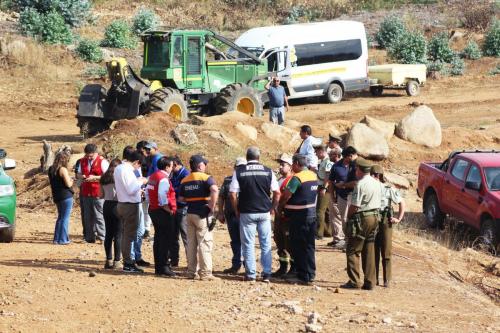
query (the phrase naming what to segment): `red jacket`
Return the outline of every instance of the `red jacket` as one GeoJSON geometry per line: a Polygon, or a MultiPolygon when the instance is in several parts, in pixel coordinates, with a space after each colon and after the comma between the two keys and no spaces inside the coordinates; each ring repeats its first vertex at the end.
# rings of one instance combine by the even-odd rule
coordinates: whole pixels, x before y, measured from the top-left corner
{"type": "Polygon", "coordinates": [[[165,178],[169,183],[169,189],[167,195],[167,200],[169,208],[174,215],[177,208],[175,191],[171,182],[167,177],[167,176],[163,171],[159,170],[152,174],[149,178],[147,187],[149,199],[149,210],[153,210],[160,209],[158,193],[160,181],[165,178]]]}
{"type": "MultiPolygon", "coordinates": [[[[84,176],[89,177],[90,175],[99,176],[103,174],[101,166],[103,157],[98,155],[96,159],[93,162],[90,168],[89,167],[88,159],[85,158],[85,157],[80,160],[80,165],[81,171],[84,176]]],[[[87,197],[93,197],[98,198],[100,194],[100,185],[99,181],[88,182],[84,181],[81,185],[81,195],[87,197]]]]}

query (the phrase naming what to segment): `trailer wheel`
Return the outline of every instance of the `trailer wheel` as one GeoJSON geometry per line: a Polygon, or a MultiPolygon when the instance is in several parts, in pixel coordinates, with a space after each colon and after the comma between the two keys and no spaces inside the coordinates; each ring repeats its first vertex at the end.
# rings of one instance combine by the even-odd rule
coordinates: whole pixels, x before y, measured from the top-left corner
{"type": "Polygon", "coordinates": [[[437,228],[435,227],[443,228],[444,224],[445,215],[440,209],[438,199],[436,194],[433,191],[425,195],[423,203],[423,210],[428,226],[432,228],[437,228]]]}
{"type": "Polygon", "coordinates": [[[371,86],[370,88],[370,92],[372,95],[373,96],[378,97],[382,95],[383,91],[383,86],[371,86]]]}
{"type": "Polygon", "coordinates": [[[255,89],[245,84],[239,83],[231,84],[222,89],[215,99],[215,114],[219,115],[228,112],[236,111],[244,113],[251,116],[255,116],[259,117],[263,115],[263,104],[259,94],[255,89]]]}
{"type": "Polygon", "coordinates": [[[408,96],[417,96],[419,93],[420,87],[417,81],[413,80],[409,80],[406,85],[406,89],[405,89],[408,96]]]}
{"type": "Polygon", "coordinates": [[[339,84],[335,83],[331,83],[328,88],[326,95],[328,102],[333,104],[338,103],[342,100],[343,96],[343,90],[341,86],[339,84]]]}
{"type": "Polygon", "coordinates": [[[183,95],[177,90],[172,88],[166,87],[166,88],[157,89],[153,93],[146,109],[146,113],[155,112],[166,112],[168,113],[177,120],[182,121],[188,121],[188,110],[186,102],[183,95]]]}
{"type": "Polygon", "coordinates": [[[5,228],[1,228],[0,231],[0,243],[10,243],[14,240],[15,234],[15,225],[10,226],[12,227],[5,228]]]}

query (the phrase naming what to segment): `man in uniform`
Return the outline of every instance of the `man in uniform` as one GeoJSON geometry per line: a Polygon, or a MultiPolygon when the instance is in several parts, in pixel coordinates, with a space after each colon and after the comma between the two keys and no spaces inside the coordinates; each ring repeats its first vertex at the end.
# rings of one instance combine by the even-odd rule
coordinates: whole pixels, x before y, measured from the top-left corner
{"type": "Polygon", "coordinates": [[[340,146],[341,141],[342,141],[341,137],[334,133],[329,133],[329,138],[327,151],[328,153],[332,150],[338,148],[336,149],[340,149],[341,154],[342,153],[342,149],[340,146]]]}
{"type": "Polygon", "coordinates": [[[296,268],[297,276],[286,280],[293,283],[309,284],[314,281],[316,268],[315,263],[315,245],[316,223],[316,203],[318,184],[316,173],[308,169],[308,164],[306,156],[298,154],[294,154],[292,167],[294,175],[285,188],[280,203],[280,207],[284,207],[285,211],[285,215],[289,220],[290,243],[292,254],[296,268]]]}
{"type": "Polygon", "coordinates": [[[378,226],[379,212],[381,204],[381,190],[380,185],[377,180],[370,176],[371,166],[371,162],[359,157],[357,160],[356,175],[358,180],[353,190],[351,204],[348,210],[348,220],[346,228],[347,238],[346,254],[347,256],[347,272],[350,280],[342,286],[345,288],[359,288],[361,285],[359,266],[360,256],[362,259],[362,265],[364,276],[364,282],[361,287],[366,290],[372,290],[376,284],[375,269],[375,258],[374,241],[378,226]]]}
{"type": "Polygon", "coordinates": [[[189,175],[189,171],[183,164],[179,156],[174,156],[173,159],[174,162],[173,171],[171,175],[171,181],[175,191],[177,200],[177,210],[174,217],[175,225],[175,235],[174,244],[172,249],[172,253],[169,253],[169,258],[172,267],[178,267],[180,247],[179,236],[181,238],[187,258],[187,204],[179,199],[180,188],[182,179],[189,175]]]}
{"type": "Polygon", "coordinates": [[[190,278],[195,279],[199,277],[203,280],[214,280],[219,279],[212,275],[212,259],[213,237],[212,233],[208,227],[208,217],[214,213],[218,195],[218,188],[213,177],[205,173],[206,168],[208,161],[202,155],[192,155],[189,162],[191,170],[189,175],[182,179],[179,195],[179,201],[187,202],[187,251],[188,273],[190,278]]]}
{"type": "Polygon", "coordinates": [[[326,233],[329,237],[332,233],[331,226],[326,220],[326,213],[328,206],[329,208],[330,197],[327,193],[328,183],[327,173],[328,175],[333,164],[327,155],[326,150],[326,146],[322,144],[315,146],[315,152],[319,162],[318,170],[317,174],[318,178],[318,193],[316,209],[317,219],[317,234],[316,236],[318,240],[322,240],[326,233]]]}
{"type": "MultiPolygon", "coordinates": [[[[231,241],[230,244],[233,255],[232,260],[232,264],[230,268],[224,270],[223,272],[227,274],[237,274],[242,266],[241,253],[240,226],[239,219],[236,215],[230,199],[229,190],[230,184],[232,180],[232,174],[231,176],[225,177],[219,193],[218,206],[218,218],[222,223],[226,223],[231,241]]],[[[247,163],[246,159],[242,157],[238,157],[235,162],[234,169],[242,165],[246,165],[247,163]]]]}
{"type": "MultiPolygon", "coordinates": [[[[289,222],[284,215],[284,211],[277,210],[275,216],[273,230],[274,238],[276,245],[279,258],[279,263],[280,265],[278,270],[271,275],[274,277],[282,277],[286,275],[289,276],[295,273],[295,268],[293,262],[293,258],[290,258],[291,253],[289,239],[289,222]],[[287,270],[290,262],[290,271],[287,270]]],[[[280,164],[279,170],[281,177],[277,180],[280,187],[280,193],[282,193],[290,180],[293,176],[292,167],[292,157],[285,153],[280,155],[276,161],[280,164]]]]}

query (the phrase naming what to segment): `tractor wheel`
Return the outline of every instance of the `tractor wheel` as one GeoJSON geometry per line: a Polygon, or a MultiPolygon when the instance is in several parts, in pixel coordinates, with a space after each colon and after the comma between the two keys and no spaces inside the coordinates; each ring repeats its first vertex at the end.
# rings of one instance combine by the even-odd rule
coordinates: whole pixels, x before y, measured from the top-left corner
{"type": "Polygon", "coordinates": [[[409,81],[408,81],[406,85],[406,89],[405,89],[408,96],[417,96],[419,93],[420,87],[417,81],[411,80],[409,81]]]}
{"type": "Polygon", "coordinates": [[[434,228],[438,227],[438,228],[442,229],[444,225],[445,214],[440,210],[439,204],[437,196],[434,192],[430,192],[424,197],[423,206],[423,211],[426,218],[427,224],[429,227],[434,228]]]}
{"type": "Polygon", "coordinates": [[[12,227],[4,228],[0,229],[0,243],[10,243],[14,240],[15,232],[15,225],[10,226],[12,227]]]}
{"type": "Polygon", "coordinates": [[[109,129],[112,121],[100,118],[88,117],[78,117],[78,124],[77,124],[80,129],[80,133],[85,140],[109,129]]]}
{"type": "Polygon", "coordinates": [[[166,87],[166,88],[157,89],[152,95],[145,113],[154,112],[166,112],[168,113],[177,120],[182,121],[188,121],[188,110],[186,102],[183,95],[179,91],[175,89],[166,87]]]}
{"type": "Polygon", "coordinates": [[[219,115],[227,112],[238,111],[251,116],[255,116],[259,117],[263,115],[263,103],[257,91],[253,88],[245,84],[237,83],[235,84],[231,84],[222,89],[215,100],[215,114],[219,115]]]}

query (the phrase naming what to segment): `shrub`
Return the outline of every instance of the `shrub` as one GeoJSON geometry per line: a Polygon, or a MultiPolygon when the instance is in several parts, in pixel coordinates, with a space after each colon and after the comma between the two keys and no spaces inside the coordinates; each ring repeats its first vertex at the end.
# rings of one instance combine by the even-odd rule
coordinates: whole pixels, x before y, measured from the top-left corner
{"type": "Polygon", "coordinates": [[[427,42],[425,38],[421,33],[417,32],[411,32],[407,31],[402,35],[396,41],[392,43],[388,50],[389,56],[394,60],[401,63],[406,64],[426,63],[427,47],[427,42]]]}
{"type": "Polygon", "coordinates": [[[92,62],[96,63],[102,61],[103,57],[103,53],[97,41],[86,39],[82,39],[79,43],[75,51],[78,56],[85,61],[92,62]]]}
{"type": "Polygon", "coordinates": [[[159,17],[152,10],[145,8],[141,8],[134,17],[133,22],[132,29],[135,34],[138,35],[149,29],[153,29],[157,27],[160,22],[159,17]]]}
{"type": "Polygon", "coordinates": [[[90,66],[85,69],[84,75],[88,77],[95,78],[102,78],[106,77],[108,73],[106,68],[102,66],[90,66]]]}
{"type": "Polygon", "coordinates": [[[444,68],[444,64],[440,61],[439,60],[437,61],[431,62],[427,64],[427,72],[441,72],[444,68]]]}
{"type": "Polygon", "coordinates": [[[104,38],[101,42],[101,46],[104,46],[118,48],[127,48],[132,49],[137,46],[137,41],[132,34],[131,30],[128,24],[123,20],[115,20],[110,24],[106,27],[105,31],[104,38]]]}
{"type": "Polygon", "coordinates": [[[464,74],[465,70],[465,64],[464,60],[457,56],[453,58],[450,64],[450,74],[454,76],[460,76],[464,74]]]}
{"type": "Polygon", "coordinates": [[[480,49],[478,45],[475,41],[469,41],[468,43],[461,53],[461,57],[468,59],[475,60],[479,60],[482,56],[482,54],[480,49]]]}
{"type": "Polygon", "coordinates": [[[450,47],[448,38],[447,33],[443,32],[437,34],[432,37],[428,45],[428,56],[430,60],[435,61],[440,61],[446,63],[450,63],[454,59],[455,53],[450,47]]]}
{"type": "Polygon", "coordinates": [[[382,48],[387,48],[387,49],[403,35],[407,32],[404,24],[402,20],[398,17],[394,15],[390,15],[385,18],[381,24],[378,32],[376,33],[375,38],[378,44],[382,48]]]}
{"type": "Polygon", "coordinates": [[[492,24],[489,30],[486,35],[483,47],[483,51],[485,55],[490,56],[500,57],[500,20],[495,20],[492,24]]]}
{"type": "Polygon", "coordinates": [[[21,11],[25,9],[32,8],[36,9],[40,14],[47,14],[54,11],[58,12],[64,19],[64,21],[72,27],[81,26],[90,17],[92,8],[91,1],[87,0],[16,0],[16,8],[21,11]]]}
{"type": "Polygon", "coordinates": [[[19,28],[22,33],[28,36],[36,38],[41,34],[43,22],[43,16],[36,10],[32,8],[27,8],[20,13],[19,22],[19,28]]]}
{"type": "Polygon", "coordinates": [[[451,3],[452,7],[455,7],[458,14],[459,19],[463,26],[463,27],[471,30],[482,31],[487,29],[491,19],[495,14],[494,8],[490,0],[456,0],[451,3]]]}

